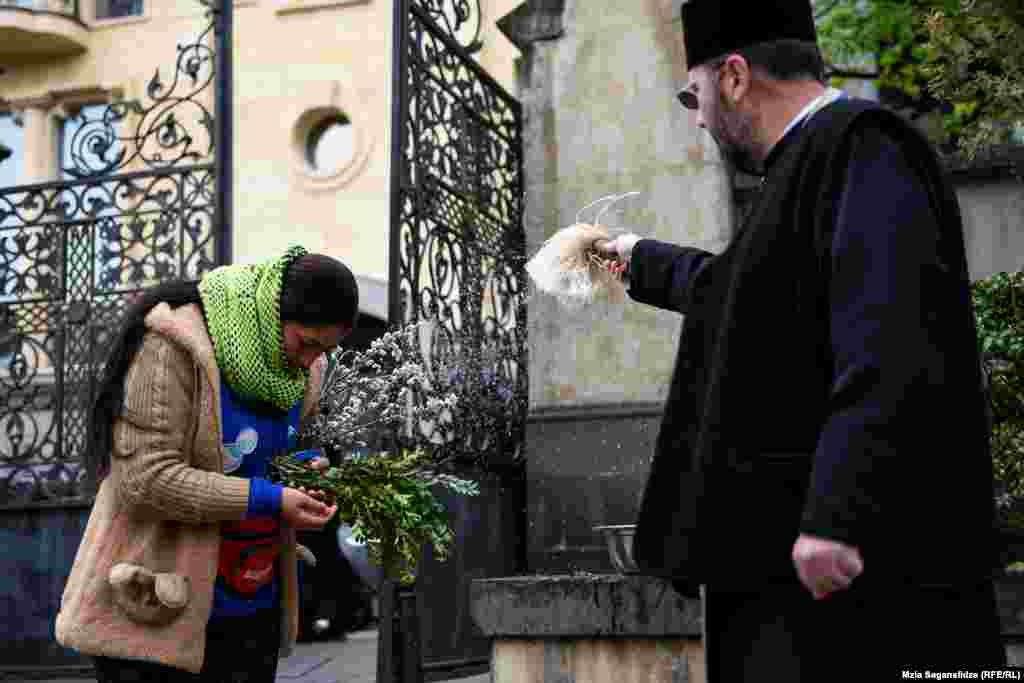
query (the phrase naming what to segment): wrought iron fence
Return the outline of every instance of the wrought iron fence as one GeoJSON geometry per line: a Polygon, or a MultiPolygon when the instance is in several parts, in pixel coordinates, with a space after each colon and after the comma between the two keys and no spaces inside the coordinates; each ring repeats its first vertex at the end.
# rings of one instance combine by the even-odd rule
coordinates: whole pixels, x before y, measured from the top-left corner
{"type": "Polygon", "coordinates": [[[123,175],[113,179],[57,183],[0,190],[0,309],[4,326],[0,332],[0,437],[0,506],[81,497],[82,474],[79,459],[84,450],[88,410],[103,357],[122,311],[138,291],[157,282],[177,278],[196,278],[215,264],[214,169],[209,165],[123,175]]]}
{"type": "Polygon", "coordinates": [[[445,564],[426,552],[414,589],[396,591],[394,584],[386,583],[381,595],[381,639],[378,652],[378,681],[442,680],[487,670],[490,646],[469,617],[469,586],[473,577],[512,575],[523,567],[522,449],[527,405],[525,236],[522,223],[522,117],[520,104],[473,60],[481,46],[480,7],[476,0],[396,0],[392,138],[392,189],[389,317],[392,327],[428,322],[431,333],[423,351],[434,374],[462,387],[456,418],[448,426],[437,424],[425,438],[437,445],[438,457],[462,463],[459,474],[481,483],[481,496],[444,498],[457,539],[445,564]]]}
{"type": "Polygon", "coordinates": [[[213,33],[220,44],[230,29],[230,0],[223,0],[228,11],[208,10],[208,23],[191,44],[179,45],[173,76],[165,80],[158,68],[147,86],[147,102],[121,101],[81,110],[62,170],[68,181],[0,189],[0,508],[63,505],[88,498],[81,458],[84,451],[89,410],[105,354],[125,307],[139,291],[167,279],[196,279],[224,260],[222,192],[216,191],[228,176],[221,159],[214,159],[215,138],[224,138],[207,107],[216,72],[213,33]]]}
{"type": "Polygon", "coordinates": [[[394,110],[390,314],[392,325],[431,321],[433,331],[427,354],[436,372],[447,372],[452,358],[470,359],[466,386],[475,389],[466,402],[478,425],[469,437],[453,442],[450,435],[436,435],[452,456],[487,463],[515,458],[521,446],[526,412],[526,321],[525,238],[522,223],[521,105],[478,65],[471,54],[480,48],[480,7],[471,0],[405,0],[396,6],[395,103],[394,110]],[[494,389],[483,406],[479,390],[482,384],[494,389]],[[501,404],[506,394],[512,396],[511,409],[501,404]]]}

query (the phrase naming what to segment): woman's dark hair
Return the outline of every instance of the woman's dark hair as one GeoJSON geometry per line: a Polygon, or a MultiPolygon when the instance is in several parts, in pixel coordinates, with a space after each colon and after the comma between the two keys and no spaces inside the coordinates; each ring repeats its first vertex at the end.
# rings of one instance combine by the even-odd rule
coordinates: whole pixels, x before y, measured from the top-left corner
{"type": "MultiPolygon", "coordinates": [[[[755,44],[729,53],[742,55],[752,68],[759,68],[772,78],[783,81],[803,80],[807,79],[825,83],[825,64],[817,43],[797,40],[779,40],[755,44]]],[[[727,55],[720,58],[723,63],[727,55]]]]}
{"type": "Polygon", "coordinates": [[[350,329],[355,327],[358,318],[359,300],[358,285],[351,271],[340,261],[322,254],[307,254],[295,260],[285,271],[280,304],[282,322],[290,321],[309,326],[343,325],[350,329]]]}
{"type": "Polygon", "coordinates": [[[124,377],[140,345],[145,332],[144,320],[149,311],[162,301],[175,308],[188,304],[202,304],[197,283],[186,281],[171,281],[143,291],[128,307],[101,371],[97,393],[91,407],[91,413],[88,425],[84,462],[89,480],[95,485],[104,478],[109,470],[113,423],[121,414],[124,396],[124,377]]]}

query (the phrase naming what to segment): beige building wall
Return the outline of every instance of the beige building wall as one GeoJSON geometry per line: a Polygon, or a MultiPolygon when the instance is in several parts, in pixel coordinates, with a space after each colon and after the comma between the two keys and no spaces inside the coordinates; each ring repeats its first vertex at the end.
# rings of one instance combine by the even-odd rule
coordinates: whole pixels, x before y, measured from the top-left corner
{"type": "MultiPolygon", "coordinates": [[[[234,261],[251,262],[274,255],[295,242],[345,260],[357,274],[383,285],[388,273],[391,104],[394,0],[235,0],[235,152],[234,261]],[[321,121],[340,112],[350,120],[352,152],[333,174],[312,173],[306,158],[306,137],[321,121]]],[[[71,55],[42,58],[26,48],[17,59],[8,55],[0,81],[0,109],[18,112],[25,129],[25,157],[18,185],[57,179],[57,128],[69,105],[105,101],[116,97],[137,98],[148,108],[146,87],[157,68],[170,86],[180,45],[191,44],[206,25],[203,8],[196,0],[145,0],[145,16],[120,20],[94,21],[95,0],[80,0],[85,28],[68,19],[46,17],[46,29],[28,13],[0,7],[0,38],[16,36],[54,42],[54,52],[73,50],[71,55]],[[53,25],[66,28],[67,36],[53,36],[53,25]]],[[[514,95],[516,48],[496,29],[495,21],[519,4],[513,0],[481,0],[483,51],[476,57],[501,84],[514,95]]],[[[178,108],[203,151],[208,143],[198,122],[199,108],[178,108]]],[[[212,85],[200,98],[212,112],[212,85]]]]}

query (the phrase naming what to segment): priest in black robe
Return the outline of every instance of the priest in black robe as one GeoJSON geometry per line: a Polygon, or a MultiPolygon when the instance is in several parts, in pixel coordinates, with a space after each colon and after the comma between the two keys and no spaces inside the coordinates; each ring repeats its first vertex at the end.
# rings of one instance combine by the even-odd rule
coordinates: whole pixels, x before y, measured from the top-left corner
{"type": "Polygon", "coordinates": [[[644,572],[671,580],[685,594],[706,587],[706,649],[710,682],[894,680],[904,667],[937,670],[1006,664],[994,599],[995,549],[993,481],[985,403],[958,202],[929,143],[901,118],[872,103],[826,88],[809,1],[753,2],[746,0],[691,0],[682,11],[691,84],[678,96],[734,167],[764,176],[758,199],[722,254],[626,235],[599,247],[621,262],[633,300],[684,314],[682,337],[638,522],[635,553],[644,572]]]}

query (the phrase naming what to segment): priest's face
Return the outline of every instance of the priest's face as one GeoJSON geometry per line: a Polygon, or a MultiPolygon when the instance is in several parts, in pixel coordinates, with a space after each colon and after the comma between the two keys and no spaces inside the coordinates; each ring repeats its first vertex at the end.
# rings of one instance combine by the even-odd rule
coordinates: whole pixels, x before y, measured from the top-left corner
{"type": "Polygon", "coordinates": [[[726,96],[721,87],[723,64],[715,62],[699,66],[690,71],[690,83],[679,98],[686,107],[696,112],[696,125],[709,133],[715,142],[724,161],[744,173],[760,174],[762,165],[757,161],[753,114],[743,108],[742,102],[734,104],[726,96]]]}

